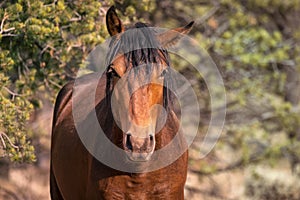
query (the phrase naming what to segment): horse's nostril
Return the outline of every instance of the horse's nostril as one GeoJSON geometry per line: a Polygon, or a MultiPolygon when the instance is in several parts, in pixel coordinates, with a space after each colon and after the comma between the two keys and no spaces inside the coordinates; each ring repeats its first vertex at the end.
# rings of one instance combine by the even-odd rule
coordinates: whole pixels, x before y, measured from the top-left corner
{"type": "Polygon", "coordinates": [[[131,138],[131,134],[130,133],[126,135],[126,145],[127,149],[132,151],[133,150],[131,141],[130,136],[131,138]]]}
{"type": "Polygon", "coordinates": [[[153,135],[150,135],[150,141],[153,141],[154,138],[153,135]]]}

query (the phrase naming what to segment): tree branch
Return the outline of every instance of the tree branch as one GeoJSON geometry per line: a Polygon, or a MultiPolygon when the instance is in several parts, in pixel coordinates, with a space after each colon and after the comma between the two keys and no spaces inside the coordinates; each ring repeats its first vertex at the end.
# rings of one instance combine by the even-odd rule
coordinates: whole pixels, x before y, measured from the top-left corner
{"type": "Polygon", "coordinates": [[[60,89],[62,88],[62,86],[49,79],[50,80],[46,79],[45,78],[45,83],[49,88],[49,83],[55,86],[60,89]]]}
{"type": "Polygon", "coordinates": [[[219,9],[221,7],[218,5],[216,5],[204,15],[198,19],[196,20],[195,24],[200,25],[198,24],[203,24],[206,20],[213,16],[219,9]]]}
{"type": "Polygon", "coordinates": [[[5,12],[2,21],[1,19],[0,29],[0,33],[2,37],[17,36],[17,34],[8,33],[11,31],[14,31],[15,29],[15,27],[7,28],[9,29],[4,29],[4,25],[6,20],[8,19],[9,15],[5,12]],[[2,33],[7,33],[5,34],[2,33]]]}
{"type": "Polygon", "coordinates": [[[4,139],[5,138],[12,147],[16,149],[19,149],[19,147],[13,144],[9,137],[3,132],[0,132],[0,137],[2,145],[4,148],[5,150],[7,146],[6,145],[4,139]]]}
{"type": "Polygon", "coordinates": [[[74,11],[74,12],[77,17],[73,17],[70,19],[70,23],[71,22],[81,21],[82,19],[82,17],[78,12],[74,11]]]}
{"type": "Polygon", "coordinates": [[[19,36],[17,34],[13,34],[9,33],[7,34],[2,34],[2,37],[14,37],[19,36]]]}
{"type": "Polygon", "coordinates": [[[2,21],[1,19],[0,32],[1,35],[4,31],[3,27],[4,27],[5,20],[8,19],[8,15],[5,11],[2,21]]]}
{"type": "Polygon", "coordinates": [[[3,88],[10,94],[12,95],[12,99],[14,99],[15,96],[24,96],[22,95],[12,91],[8,88],[4,86],[3,88]]]}
{"type": "Polygon", "coordinates": [[[7,32],[15,30],[15,27],[13,27],[3,30],[3,32],[7,32]]]}

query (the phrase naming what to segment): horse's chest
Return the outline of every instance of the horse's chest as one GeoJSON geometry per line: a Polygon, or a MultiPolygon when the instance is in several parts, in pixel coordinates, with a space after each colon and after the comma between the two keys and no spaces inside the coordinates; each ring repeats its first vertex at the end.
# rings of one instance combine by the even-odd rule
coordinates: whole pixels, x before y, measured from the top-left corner
{"type": "Polygon", "coordinates": [[[125,200],[123,199],[130,200],[167,199],[174,199],[173,197],[177,196],[183,192],[183,184],[173,182],[166,177],[150,177],[147,175],[140,177],[139,176],[135,177],[128,176],[112,177],[105,180],[99,181],[99,190],[100,196],[104,199],[108,199],[125,200]]]}
{"type": "Polygon", "coordinates": [[[90,198],[88,199],[115,200],[154,200],[158,199],[173,200],[184,200],[184,185],[186,180],[187,170],[186,163],[187,165],[187,152],[180,157],[180,158],[170,165],[164,168],[154,171],[146,173],[140,174],[132,174],[114,171],[104,166],[98,164],[100,163],[95,164],[93,168],[94,173],[91,173],[92,177],[94,177],[89,180],[93,180],[93,188],[97,187],[97,198],[90,198]]]}

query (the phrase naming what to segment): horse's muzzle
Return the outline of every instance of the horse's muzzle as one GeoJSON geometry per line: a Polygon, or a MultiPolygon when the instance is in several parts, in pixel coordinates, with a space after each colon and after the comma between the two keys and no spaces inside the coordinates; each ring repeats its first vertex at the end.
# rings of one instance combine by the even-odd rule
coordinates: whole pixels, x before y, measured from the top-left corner
{"type": "Polygon", "coordinates": [[[150,135],[145,138],[137,137],[130,133],[125,133],[123,139],[123,146],[129,160],[137,162],[144,162],[150,160],[152,154],[153,154],[155,147],[155,139],[154,135],[150,135]]]}

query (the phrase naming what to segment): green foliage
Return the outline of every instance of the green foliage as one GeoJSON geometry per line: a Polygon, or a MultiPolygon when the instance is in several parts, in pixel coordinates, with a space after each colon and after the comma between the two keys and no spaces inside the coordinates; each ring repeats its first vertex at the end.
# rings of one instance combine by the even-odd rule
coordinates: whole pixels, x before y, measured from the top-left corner
{"type": "Polygon", "coordinates": [[[267,67],[273,63],[279,63],[289,58],[289,45],[282,43],[282,36],[280,32],[276,31],[271,34],[263,28],[259,27],[253,27],[235,31],[231,31],[229,30],[224,33],[221,38],[217,40],[215,44],[215,48],[218,53],[223,56],[233,56],[228,60],[229,64],[225,65],[231,69],[236,62],[242,66],[246,67],[250,65],[254,67],[267,67]]]}
{"type": "MultiPolygon", "coordinates": [[[[231,126],[227,126],[228,131],[235,134],[229,136],[234,138],[236,144],[238,144],[242,152],[242,159],[248,161],[251,156],[255,155],[257,159],[263,160],[267,158],[273,163],[284,156],[282,151],[292,143],[287,137],[279,143],[274,143],[272,139],[276,133],[282,132],[286,134],[296,130],[300,121],[299,109],[297,112],[292,104],[285,99],[285,86],[287,82],[286,74],[282,68],[283,64],[293,60],[297,60],[299,56],[293,53],[293,46],[290,41],[286,39],[282,30],[269,27],[272,22],[271,15],[268,16],[266,12],[259,12],[259,9],[267,9],[272,13],[278,10],[287,14],[287,8],[293,9],[297,9],[298,1],[289,1],[289,3],[281,1],[248,1],[249,7],[239,3],[238,1],[226,1],[222,1],[222,4],[234,12],[225,12],[228,20],[228,27],[215,41],[212,45],[212,51],[222,58],[221,68],[226,77],[226,85],[228,92],[228,98],[229,102],[238,102],[235,106],[228,108],[228,112],[237,113],[238,119],[232,119],[231,126]],[[254,146],[249,144],[249,138],[254,143],[260,145],[254,146]],[[256,133],[263,133],[264,137],[256,137],[256,133]]],[[[297,42],[297,38],[293,38],[294,42],[297,42]]]]}
{"type": "MultiPolygon", "coordinates": [[[[228,147],[234,152],[238,167],[246,166],[252,163],[266,162],[274,166],[278,165],[279,161],[285,157],[289,157],[293,169],[300,164],[299,152],[300,136],[300,99],[295,103],[286,98],[288,93],[294,93],[299,95],[299,79],[291,80],[287,72],[291,69],[300,76],[300,50],[299,46],[300,36],[300,20],[296,20],[300,5],[298,0],[285,1],[275,0],[258,0],[240,1],[236,0],[202,1],[189,0],[184,2],[177,0],[171,2],[162,0],[157,4],[163,7],[153,18],[164,27],[172,27],[174,23],[182,26],[190,20],[195,20],[196,24],[192,32],[193,36],[210,54],[220,70],[226,87],[227,105],[227,116],[224,132],[215,151],[219,152],[228,147]],[[289,84],[298,84],[298,89],[289,92],[289,84]],[[291,133],[297,134],[291,137],[291,133]]],[[[216,169],[216,164],[207,158],[208,164],[201,162],[198,166],[206,165],[200,170],[204,173],[218,171],[227,168],[223,166],[216,169]]],[[[190,78],[189,64],[181,59],[175,59],[174,66],[190,78]]],[[[207,89],[202,86],[198,94],[203,104],[205,112],[209,106],[209,97],[207,89]]],[[[201,76],[194,76],[199,84],[204,84],[201,76]]],[[[233,169],[230,164],[227,169],[233,169]]]]}
{"type": "Polygon", "coordinates": [[[36,94],[47,91],[52,100],[53,100],[58,89],[64,84],[67,79],[74,77],[74,74],[92,47],[103,41],[108,33],[99,30],[105,29],[98,13],[101,4],[97,1],[77,1],[69,2],[59,1],[56,2],[28,0],[20,0],[14,3],[10,2],[3,3],[0,9],[0,18],[3,25],[1,28],[1,48],[0,58],[1,68],[1,77],[7,81],[2,83],[1,88],[1,105],[0,109],[1,119],[0,127],[3,133],[8,136],[4,138],[5,144],[1,144],[6,149],[6,155],[10,157],[12,161],[34,161],[33,147],[28,140],[30,135],[26,128],[26,123],[29,119],[34,107],[40,107],[40,100],[36,94]]]}
{"type": "MultiPolygon", "coordinates": [[[[0,37],[0,116],[0,146],[8,157],[13,161],[35,161],[34,149],[30,141],[30,132],[26,126],[31,114],[37,108],[42,107],[41,103],[40,96],[47,96],[53,102],[58,91],[67,81],[76,77],[76,73],[79,67],[85,67],[84,61],[90,51],[98,44],[102,43],[108,36],[106,29],[105,18],[105,10],[115,2],[111,1],[85,0],[66,1],[62,0],[54,1],[45,0],[41,1],[35,0],[20,0],[16,1],[5,1],[0,3],[0,20],[1,24],[0,37]]],[[[134,15],[136,8],[146,11],[154,8],[150,1],[145,0],[143,1],[130,1],[118,2],[119,7],[123,8],[127,11],[123,14],[134,15]]]]}
{"type": "Polygon", "coordinates": [[[296,0],[287,1],[273,0],[266,0],[262,1],[258,0],[251,0],[247,2],[249,3],[249,5],[254,7],[255,8],[261,8],[276,9],[280,9],[285,10],[293,8],[299,8],[300,4],[300,2],[296,0]]]}

